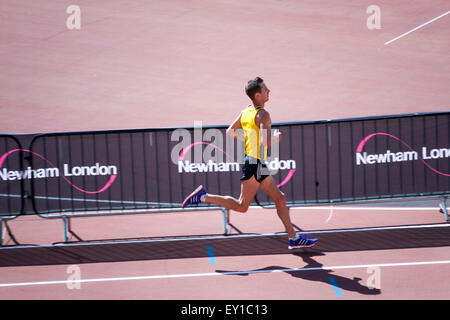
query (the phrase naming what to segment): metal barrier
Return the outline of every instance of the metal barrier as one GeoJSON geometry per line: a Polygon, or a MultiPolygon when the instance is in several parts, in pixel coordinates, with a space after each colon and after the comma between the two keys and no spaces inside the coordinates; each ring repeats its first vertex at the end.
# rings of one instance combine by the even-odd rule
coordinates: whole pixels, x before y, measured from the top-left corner
{"type": "MultiPolygon", "coordinates": [[[[450,112],[445,112],[334,120],[305,123],[288,123],[275,126],[283,132],[289,132],[287,141],[283,140],[280,146],[280,154],[286,159],[293,159],[296,163],[295,173],[283,189],[292,206],[327,203],[341,203],[429,196],[445,196],[450,191],[450,112]]],[[[262,205],[271,203],[266,196],[260,194],[259,198],[262,205]]],[[[278,174],[281,182],[282,177],[281,170],[278,174]]]]}
{"type": "Polygon", "coordinates": [[[11,231],[7,223],[7,221],[15,218],[23,213],[26,194],[25,193],[23,175],[23,160],[22,147],[18,139],[12,135],[4,134],[0,134],[0,181],[4,182],[0,184],[0,245],[2,244],[4,225],[7,232],[11,235],[11,231]]]}
{"type": "MultiPolygon", "coordinates": [[[[221,210],[225,235],[230,218],[228,210],[205,203],[193,208],[181,209],[183,198],[202,183],[210,193],[239,196],[243,145],[225,135],[226,126],[195,127],[58,133],[29,135],[29,149],[23,149],[16,138],[0,136],[0,143],[3,143],[0,189],[4,195],[3,204],[7,215],[35,213],[44,218],[59,218],[63,220],[64,241],[68,240],[71,217],[195,210],[221,210]],[[30,199],[31,210],[23,208],[25,199],[30,199]],[[23,157],[29,164],[24,166],[23,157]]],[[[413,114],[306,122],[279,123],[272,126],[283,132],[283,141],[269,150],[268,166],[287,199],[288,206],[332,205],[421,197],[441,197],[441,209],[448,221],[446,201],[450,188],[450,112],[413,114]]],[[[253,204],[273,208],[273,202],[259,190],[253,204]]]]}
{"type": "Polygon", "coordinates": [[[0,181],[5,182],[0,184],[0,218],[12,218],[22,213],[24,205],[24,185],[22,177],[23,177],[23,157],[21,144],[14,136],[2,134],[0,137],[0,181]]]}
{"type": "MultiPolygon", "coordinates": [[[[183,190],[178,189],[181,180],[172,173],[170,161],[170,131],[163,129],[147,129],[143,130],[123,130],[88,132],[54,133],[35,135],[30,144],[30,166],[36,170],[41,170],[42,176],[33,175],[31,179],[32,206],[35,213],[44,218],[63,218],[64,241],[67,241],[70,230],[70,219],[76,217],[145,213],[188,211],[198,210],[198,208],[181,209],[181,203],[186,195],[183,190]]],[[[201,210],[220,210],[222,214],[222,221],[226,221],[225,209],[215,206],[209,206],[201,210]]],[[[224,223],[224,234],[227,227],[224,223]]]]}

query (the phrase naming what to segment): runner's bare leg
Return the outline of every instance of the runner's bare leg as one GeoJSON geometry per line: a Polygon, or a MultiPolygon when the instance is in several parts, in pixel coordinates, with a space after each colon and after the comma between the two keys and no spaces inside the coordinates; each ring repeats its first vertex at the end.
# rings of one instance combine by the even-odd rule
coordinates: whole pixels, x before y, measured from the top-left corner
{"type": "Polygon", "coordinates": [[[243,180],[241,183],[241,193],[239,199],[237,199],[231,196],[225,196],[210,194],[208,193],[205,199],[205,202],[215,204],[223,207],[229,209],[240,212],[246,212],[256,193],[259,187],[259,184],[254,177],[247,180],[243,180]]]}
{"type": "Polygon", "coordinates": [[[285,228],[290,238],[293,238],[296,234],[290,219],[289,209],[286,205],[286,201],[284,193],[277,187],[275,181],[272,176],[269,176],[263,180],[260,184],[261,188],[269,195],[276,205],[277,213],[285,228]]]}

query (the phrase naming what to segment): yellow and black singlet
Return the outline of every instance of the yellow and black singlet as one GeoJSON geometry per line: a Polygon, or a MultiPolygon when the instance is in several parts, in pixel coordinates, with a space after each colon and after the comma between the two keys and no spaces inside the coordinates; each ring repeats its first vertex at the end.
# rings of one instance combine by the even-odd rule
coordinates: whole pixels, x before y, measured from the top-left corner
{"type": "Polygon", "coordinates": [[[267,147],[263,146],[260,141],[260,131],[259,127],[255,123],[255,117],[257,113],[263,107],[255,107],[250,105],[245,109],[243,110],[240,119],[243,130],[245,134],[245,155],[262,160],[266,160],[267,151],[267,147]]]}

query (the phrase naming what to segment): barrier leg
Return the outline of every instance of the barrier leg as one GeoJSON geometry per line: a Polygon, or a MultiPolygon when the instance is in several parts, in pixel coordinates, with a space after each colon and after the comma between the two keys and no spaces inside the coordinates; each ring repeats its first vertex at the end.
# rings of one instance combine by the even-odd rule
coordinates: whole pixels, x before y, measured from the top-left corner
{"type": "Polygon", "coordinates": [[[226,235],[228,234],[228,230],[229,214],[229,210],[225,208],[222,208],[223,222],[223,234],[226,235]]]}
{"type": "Polygon", "coordinates": [[[7,233],[10,239],[17,245],[20,243],[15,239],[15,238],[10,228],[7,223],[8,219],[0,219],[0,246],[4,245],[3,244],[3,240],[6,234],[7,233]],[[3,227],[4,225],[5,229],[3,231],[3,227]]]}
{"type": "Polygon", "coordinates": [[[447,222],[448,220],[449,222],[449,218],[446,204],[447,197],[443,196],[439,197],[441,198],[440,211],[445,214],[444,215],[447,222]]]}
{"type": "Polygon", "coordinates": [[[67,216],[62,216],[63,228],[63,232],[64,242],[68,242],[68,223],[67,219],[68,220],[67,216]]]}

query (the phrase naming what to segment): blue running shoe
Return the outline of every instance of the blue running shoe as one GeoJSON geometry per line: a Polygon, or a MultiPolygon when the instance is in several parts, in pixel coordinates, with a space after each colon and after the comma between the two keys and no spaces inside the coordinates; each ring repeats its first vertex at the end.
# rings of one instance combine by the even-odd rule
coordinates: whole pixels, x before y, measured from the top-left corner
{"type": "Polygon", "coordinates": [[[201,184],[200,186],[185,199],[182,205],[182,208],[184,208],[190,205],[194,204],[198,204],[202,202],[202,199],[201,199],[203,195],[206,195],[206,191],[201,184]]]}
{"type": "Polygon", "coordinates": [[[289,239],[289,245],[288,249],[305,248],[314,246],[318,239],[309,239],[299,234],[297,234],[298,239],[294,240],[289,239]]]}

